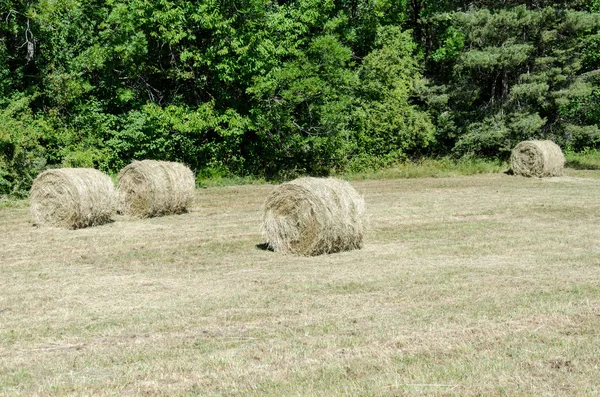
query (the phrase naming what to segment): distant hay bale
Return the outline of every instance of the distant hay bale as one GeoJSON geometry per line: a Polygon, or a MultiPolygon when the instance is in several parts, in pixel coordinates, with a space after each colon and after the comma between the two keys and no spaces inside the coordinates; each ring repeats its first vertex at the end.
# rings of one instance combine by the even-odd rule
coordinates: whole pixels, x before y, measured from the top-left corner
{"type": "Polygon", "coordinates": [[[529,177],[549,177],[562,175],[565,159],[560,147],[553,142],[548,140],[542,141],[525,141],[518,144],[512,151],[510,161],[510,167],[514,174],[529,177]]]}
{"type": "Polygon", "coordinates": [[[118,176],[119,207],[121,212],[128,215],[139,217],[152,217],[186,212],[194,198],[195,188],[195,180],[193,172],[183,164],[172,162],[147,160],[133,162],[121,170],[118,176]]]}
{"type": "Polygon", "coordinates": [[[54,226],[75,229],[105,224],[110,221],[115,209],[115,202],[116,196],[113,182],[110,177],[97,170],[89,168],[63,168],[48,170],[42,173],[36,178],[32,185],[30,199],[30,208],[35,224],[39,226],[54,226]]]}
{"type": "Polygon", "coordinates": [[[264,206],[262,232],[267,241],[268,246],[276,252],[290,253],[308,256],[358,249],[362,247],[365,224],[364,200],[349,183],[338,179],[304,177],[282,184],[275,188],[266,199],[264,206]]]}

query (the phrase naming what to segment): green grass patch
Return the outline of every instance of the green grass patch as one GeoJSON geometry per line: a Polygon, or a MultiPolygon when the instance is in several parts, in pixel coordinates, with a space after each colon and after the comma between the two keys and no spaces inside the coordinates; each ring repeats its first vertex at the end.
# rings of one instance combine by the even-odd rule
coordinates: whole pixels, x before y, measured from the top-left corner
{"type": "MultiPolygon", "coordinates": [[[[373,169],[362,171],[343,172],[332,176],[350,180],[390,179],[405,178],[448,177],[505,172],[508,168],[508,164],[503,161],[477,158],[454,159],[446,157],[437,159],[430,159],[426,158],[421,160],[398,163],[388,167],[373,169]]],[[[222,174],[218,172],[207,172],[203,170],[196,178],[196,187],[203,188],[237,185],[262,184],[270,182],[263,178],[251,176],[238,176],[222,174]]]]}
{"type": "Polygon", "coordinates": [[[231,173],[226,169],[217,167],[217,168],[208,167],[203,169],[198,170],[196,174],[196,187],[201,188],[215,187],[239,185],[243,185],[262,184],[266,183],[266,179],[254,176],[237,176],[231,173]]]}
{"type": "Polygon", "coordinates": [[[352,180],[379,179],[414,178],[439,177],[447,177],[505,172],[508,168],[508,164],[505,161],[476,158],[465,158],[456,160],[447,157],[436,159],[422,159],[418,161],[399,163],[393,166],[387,168],[356,173],[345,173],[341,175],[345,178],[352,180]]]}
{"type": "Polygon", "coordinates": [[[251,176],[218,176],[210,177],[198,176],[196,179],[196,186],[199,188],[220,187],[222,186],[245,185],[263,184],[268,182],[263,178],[251,176]]]}
{"type": "Polygon", "coordinates": [[[29,200],[15,197],[8,195],[0,195],[0,208],[26,208],[29,204],[29,200]]]}
{"type": "MultiPolygon", "coordinates": [[[[345,172],[331,175],[349,180],[360,180],[437,177],[448,177],[502,172],[508,170],[508,164],[503,161],[475,158],[453,159],[445,157],[437,159],[424,159],[399,163],[388,167],[356,172],[345,172]]],[[[265,178],[253,176],[235,176],[219,170],[201,170],[196,177],[196,187],[203,188],[244,185],[252,185],[270,183],[265,178]]],[[[28,205],[27,201],[4,195],[0,196],[0,208],[22,208],[28,205]]],[[[586,168],[573,166],[578,169],[600,169],[600,154],[596,152],[595,164],[586,168]]],[[[111,177],[117,186],[117,175],[112,173],[111,177]]],[[[593,164],[591,159],[585,164],[593,164]]],[[[580,159],[582,154],[577,154],[580,159]]],[[[590,159],[594,158],[589,154],[590,159]]]]}
{"type": "Polygon", "coordinates": [[[566,167],[567,167],[579,170],[600,170],[600,150],[587,150],[582,152],[576,153],[567,151],[565,154],[566,162],[566,167]]]}

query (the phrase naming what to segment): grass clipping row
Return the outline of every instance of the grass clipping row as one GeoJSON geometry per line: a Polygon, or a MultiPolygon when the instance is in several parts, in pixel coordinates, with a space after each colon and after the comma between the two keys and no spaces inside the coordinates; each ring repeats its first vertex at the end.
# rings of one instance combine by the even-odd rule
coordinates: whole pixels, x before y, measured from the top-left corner
{"type": "Polygon", "coordinates": [[[30,199],[30,208],[35,224],[39,226],[51,226],[75,229],[104,224],[110,222],[115,208],[116,193],[112,179],[108,176],[97,170],[89,168],[63,168],[45,171],[36,178],[32,185],[30,199]]]}
{"type": "Polygon", "coordinates": [[[120,211],[127,215],[138,217],[152,217],[186,212],[193,201],[195,189],[195,180],[193,172],[183,164],[172,162],[147,160],[133,162],[121,170],[118,176],[118,188],[120,200],[120,211]]]}
{"type": "Polygon", "coordinates": [[[298,179],[280,185],[271,192],[264,205],[262,232],[267,241],[268,246],[276,252],[287,253],[310,256],[362,248],[365,222],[364,200],[348,182],[332,178],[317,178],[307,177],[298,179]]]}
{"type": "Polygon", "coordinates": [[[518,144],[512,151],[510,161],[510,165],[511,169],[514,174],[528,177],[550,177],[562,175],[565,159],[562,151],[558,145],[551,141],[547,140],[541,141],[525,141],[518,144]]]}

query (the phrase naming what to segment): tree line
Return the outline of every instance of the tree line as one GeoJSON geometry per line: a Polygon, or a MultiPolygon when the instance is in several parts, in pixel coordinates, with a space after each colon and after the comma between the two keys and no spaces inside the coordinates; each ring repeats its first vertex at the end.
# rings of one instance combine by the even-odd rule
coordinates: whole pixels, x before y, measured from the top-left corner
{"type": "Polygon", "coordinates": [[[470,0],[67,0],[0,0],[0,194],[26,194],[38,171],[57,166],[92,167],[113,173],[134,159],[148,158],[184,162],[201,175],[254,175],[269,178],[285,178],[300,174],[326,175],[333,172],[385,166],[394,162],[426,156],[479,156],[504,158],[518,141],[534,138],[551,138],[565,149],[580,151],[597,148],[600,143],[600,1],[470,0]]]}

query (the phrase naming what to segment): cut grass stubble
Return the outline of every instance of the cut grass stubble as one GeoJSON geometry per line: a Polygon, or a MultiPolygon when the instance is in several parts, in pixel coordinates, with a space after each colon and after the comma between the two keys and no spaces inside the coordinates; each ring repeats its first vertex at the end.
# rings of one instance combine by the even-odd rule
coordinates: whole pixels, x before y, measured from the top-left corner
{"type": "Polygon", "coordinates": [[[256,395],[574,395],[596,395],[600,392],[597,374],[600,319],[600,276],[597,220],[600,216],[600,186],[595,179],[568,176],[550,179],[517,178],[501,174],[458,178],[354,181],[353,185],[365,198],[371,218],[363,249],[315,257],[284,256],[254,248],[262,239],[257,229],[261,219],[261,203],[274,187],[263,185],[214,188],[198,191],[190,213],[178,216],[135,220],[123,217],[110,224],[76,231],[32,228],[27,208],[0,208],[0,394],[15,395],[256,395]]]}

